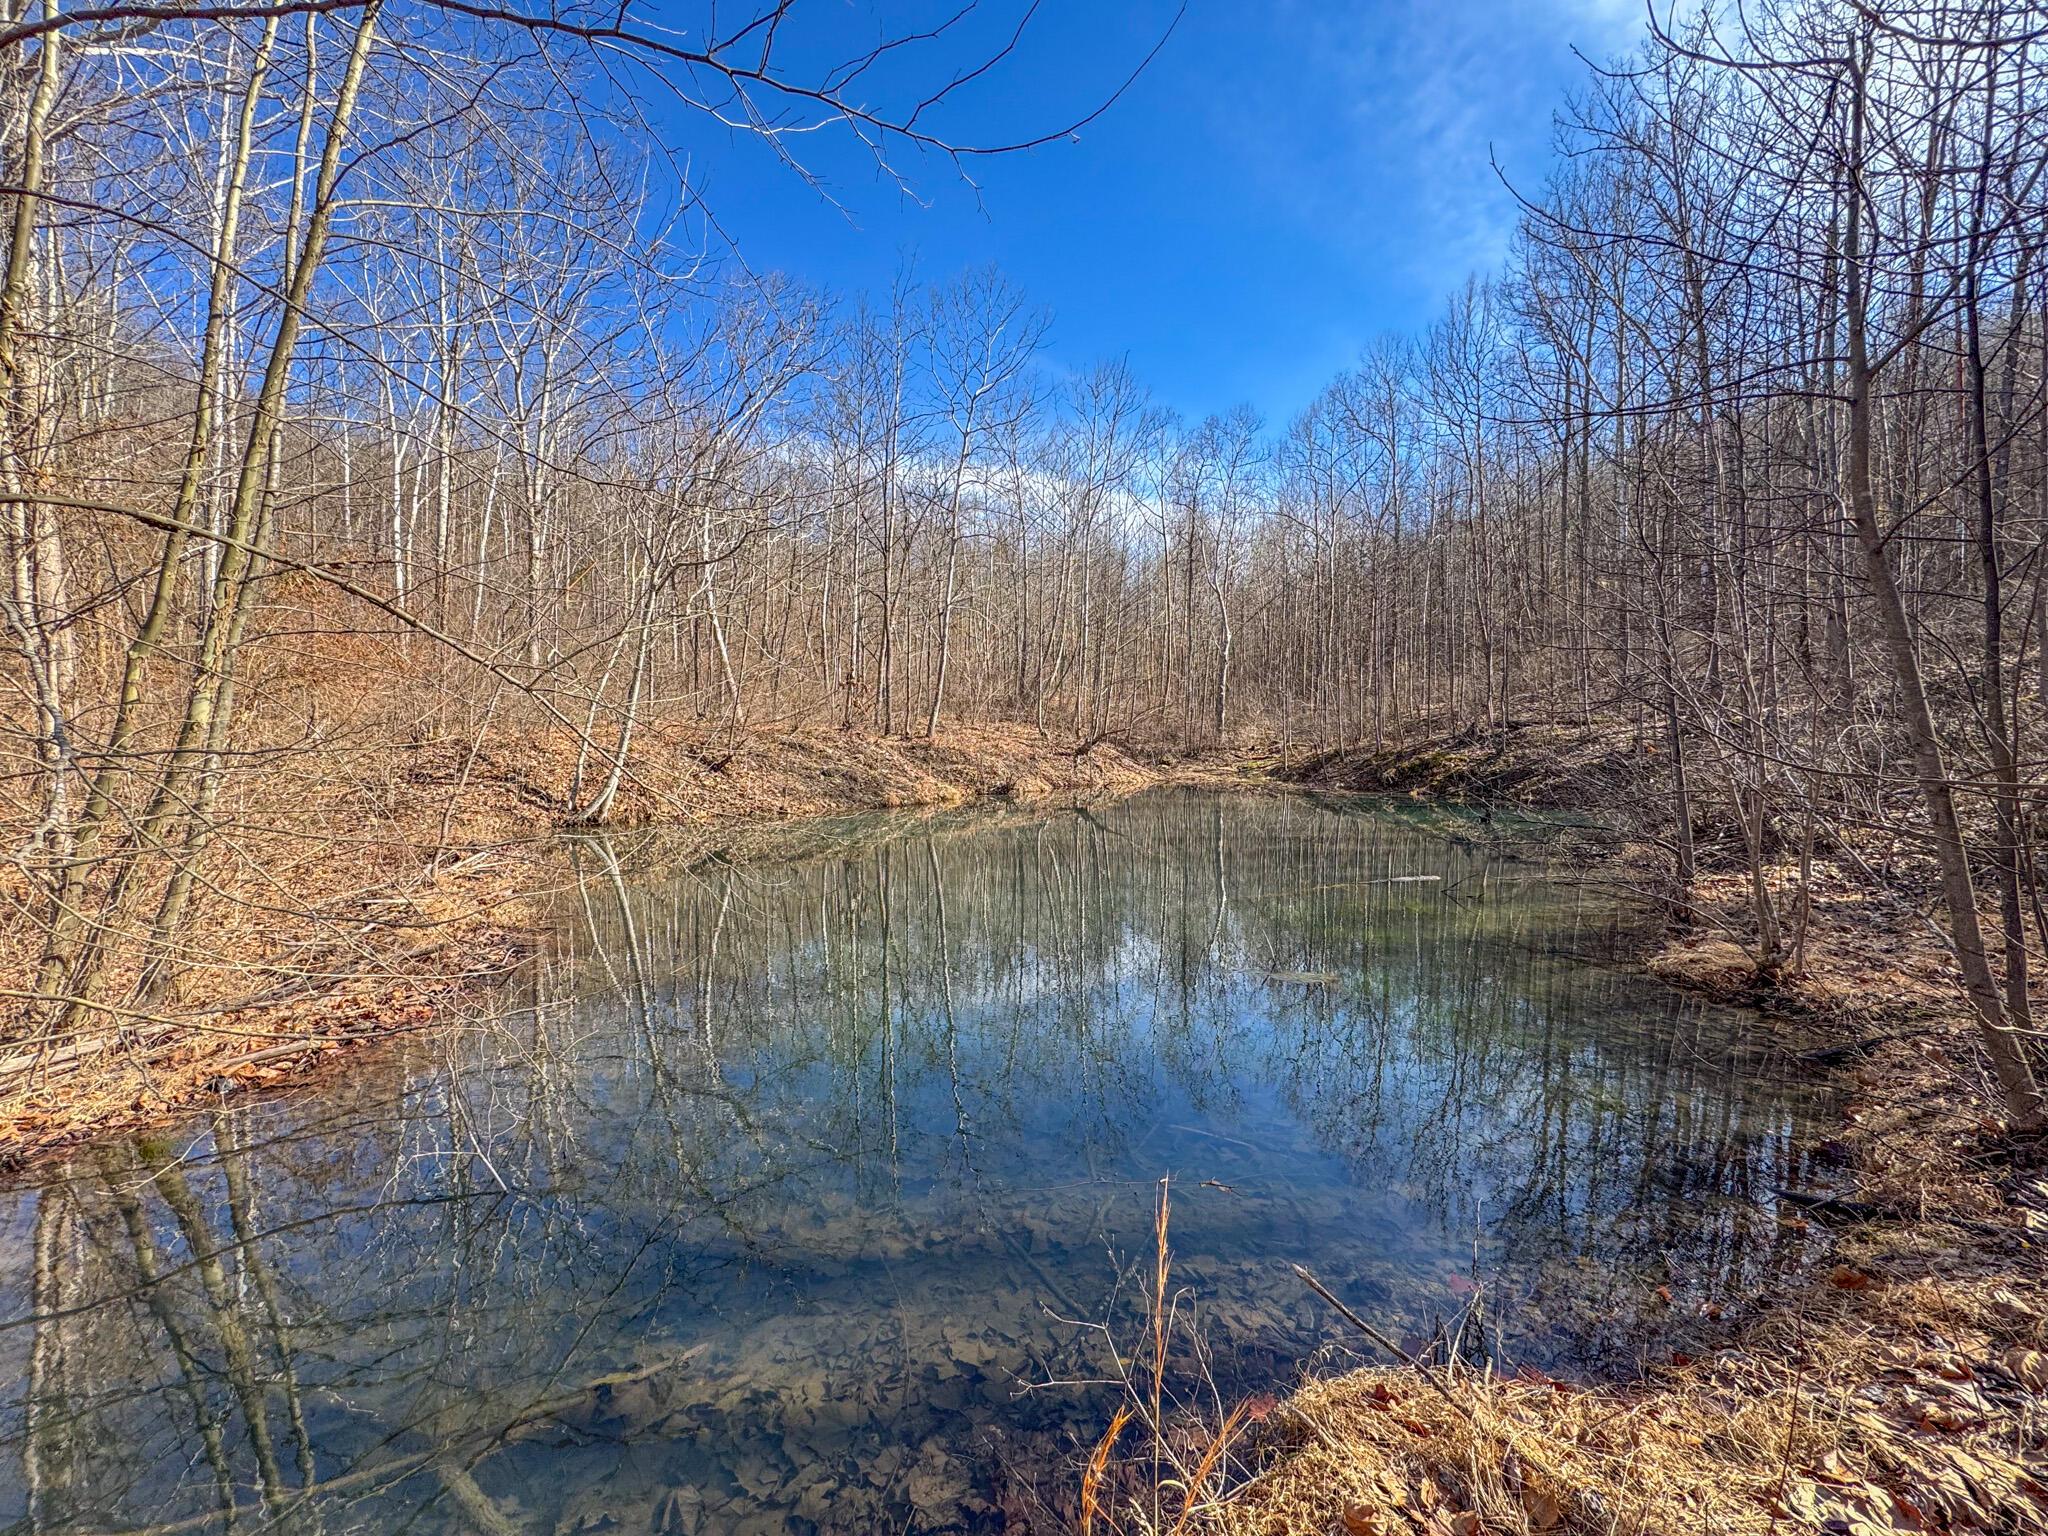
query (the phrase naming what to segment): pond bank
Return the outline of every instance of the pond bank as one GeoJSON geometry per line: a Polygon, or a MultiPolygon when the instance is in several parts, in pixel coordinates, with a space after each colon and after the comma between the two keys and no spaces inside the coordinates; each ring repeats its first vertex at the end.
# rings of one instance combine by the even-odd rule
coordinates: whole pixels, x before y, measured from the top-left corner
{"type": "MultiPolygon", "coordinates": [[[[1718,1349],[1656,1361],[1637,1380],[1586,1386],[1527,1372],[1510,1377],[1437,1363],[1434,1386],[1398,1363],[1307,1384],[1269,1416],[1247,1454],[1258,1475],[1208,1511],[1212,1529],[1234,1533],[1342,1532],[1746,1532],[2037,1531],[2048,1515],[2041,1423],[2048,1392],[2048,1318],[2041,1260],[2048,1192],[2037,1175],[2017,1172],[1952,1056],[1970,1042],[1931,1024],[1883,1041],[1863,1056],[1831,1150],[1844,1172],[1840,1204],[1787,1205],[1783,1220],[1827,1229],[1832,1251],[1805,1281],[1749,1297],[1718,1349]]],[[[1681,1272],[1667,1286],[1672,1309],[1703,1308],[1681,1272]]]]}
{"type": "MultiPolygon", "coordinates": [[[[1713,1323],[1724,1339],[1715,1349],[1653,1361],[1640,1379],[1595,1387],[1436,1368],[1434,1387],[1404,1364],[1314,1382],[1241,1422],[1217,1502],[1199,1506],[1187,1528],[1240,1532],[2034,1530],[2048,1508],[2040,1438],[2048,1349],[2040,1254],[2048,1189],[2023,1170],[1987,1107],[1974,1044],[1938,951],[1908,900],[1886,903],[1823,870],[1806,970],[1762,984],[1714,933],[1737,925],[1738,892],[1710,868],[1691,895],[1706,923],[1648,959],[1659,976],[1766,1008],[1805,1052],[1848,1077],[1841,1121],[1825,1142],[1839,1200],[1786,1215],[1830,1236],[1833,1252],[1806,1280],[1751,1296],[1713,1323]]],[[[551,851],[571,765],[528,742],[422,744],[399,772],[300,813],[299,827],[356,826],[364,833],[300,875],[299,913],[266,929],[238,914],[221,941],[271,967],[270,996],[249,1000],[244,972],[206,973],[185,1004],[193,1014],[160,1054],[109,1051],[88,1094],[77,1077],[32,1085],[10,1101],[12,1155],[162,1119],[222,1093],[309,1078],[350,1051],[430,1024],[525,955],[559,871],[551,851]]],[[[926,745],[828,732],[657,744],[623,808],[629,817],[710,852],[745,848],[785,821],[889,807],[1101,798],[1175,781],[1402,792],[1595,809],[1647,799],[1642,768],[1593,735],[1550,728],[1433,743],[1406,754],[1259,754],[1159,761],[1100,742],[1078,752],[1020,728],[959,728],[926,745]]],[[[1707,1302],[1674,1272],[1667,1306],[1699,1314],[1707,1302]]]]}
{"type": "MultiPolygon", "coordinates": [[[[1708,866],[1688,895],[1697,920],[1647,957],[1647,968],[1669,982],[1762,1008],[1812,1063],[1845,1075],[1839,1125],[1819,1148],[1839,1170],[1829,1189],[1783,1205],[1782,1220],[1826,1232],[1832,1249],[1805,1280],[1761,1291],[1728,1317],[1721,1347],[1650,1363],[1639,1379],[1591,1386],[1437,1364],[1428,1374],[1399,1362],[1305,1385],[1242,1441],[1249,1481],[1199,1514],[1220,1532],[1458,1533],[2048,1531],[2048,1181],[2039,1147],[2015,1143],[1997,1117],[1975,1032],[1946,955],[1908,890],[1879,893],[1821,859],[1809,884],[1814,918],[1801,970],[1759,978],[1744,949],[1741,877],[1708,866]]],[[[1299,770],[1311,783],[1575,807],[1655,804],[1649,773],[1593,734],[1552,727],[1499,738],[1441,740],[1407,752],[1322,757],[1299,770]]],[[[1669,1306],[1701,1309],[1684,1273],[1672,1274],[1669,1306]]],[[[1789,861],[1769,877],[1788,891],[1797,876],[1789,861]]]]}
{"type": "MultiPolygon", "coordinates": [[[[542,918],[537,901],[559,880],[551,850],[565,823],[579,766],[572,744],[558,737],[497,727],[480,738],[426,738],[404,746],[332,747],[313,781],[252,779],[238,789],[244,853],[220,848],[207,878],[210,950],[187,968],[174,1001],[155,1013],[124,1011],[118,967],[76,1036],[40,1048],[0,1051],[0,1169],[17,1168],[40,1153],[165,1119],[229,1093],[296,1082],[369,1043],[427,1028],[520,963],[542,918]]],[[[708,850],[796,820],[894,808],[1099,799],[1169,783],[1388,792],[1575,806],[1598,804],[1598,773],[1567,773],[1546,732],[1520,732],[1480,748],[1469,734],[1400,752],[1318,753],[1269,745],[1200,753],[1044,736],[1030,724],[950,724],[929,742],[828,728],[724,733],[649,726],[608,823],[702,838],[708,850]]],[[[20,869],[0,866],[0,995],[25,1014],[38,942],[20,869]]],[[[1569,751],[1597,762],[1604,754],[1579,745],[1569,751]]]]}
{"type": "MultiPolygon", "coordinates": [[[[374,1042],[428,1028],[520,963],[540,927],[546,894],[561,882],[556,852],[577,768],[573,747],[559,740],[504,730],[481,739],[442,739],[362,752],[331,764],[316,786],[277,786],[266,801],[235,806],[248,847],[209,869],[209,953],[189,965],[175,1002],[152,1014],[123,1009],[118,974],[76,1035],[40,1048],[0,1051],[0,1168],[19,1167],[42,1152],[170,1118],[227,1094],[297,1081],[374,1042]]],[[[609,825],[660,826],[677,849],[696,838],[708,853],[792,821],[890,808],[955,806],[977,801],[1057,802],[1099,799],[1174,781],[1224,783],[1238,777],[1235,763],[1140,755],[1108,741],[1062,742],[1022,725],[951,725],[927,742],[832,729],[710,734],[654,729],[644,738],[609,825]]],[[[0,928],[0,994],[25,1013],[37,943],[23,891],[0,928]]]]}
{"type": "MultiPolygon", "coordinates": [[[[1198,1305],[1209,1366],[1174,1322],[1169,1424],[1212,1402],[1278,1405],[1305,1361],[1357,1363],[1286,1262],[1303,1262],[1397,1339],[1426,1334],[1480,1284],[1533,1300],[1501,1315],[1503,1348],[1554,1371],[1626,1372],[1651,1343],[1693,1350],[1702,1328],[1657,1298],[1674,1259],[1706,1298],[1742,1297],[1815,1245],[1774,1225],[1761,1193],[1818,1176],[1795,1146],[1826,1109],[1751,1014],[1705,1005],[1622,965],[1639,919],[1602,890],[1489,850],[1487,826],[1535,836],[1549,820],[1390,801],[1173,789],[1101,804],[842,817],[690,847],[665,830],[570,842],[547,945],[458,1028],[371,1053],[303,1089],[236,1099],[161,1134],[102,1142],[0,1209],[14,1242],[0,1277],[0,1317],[63,1319],[36,1337],[75,1366],[47,1400],[93,1404],[76,1435],[79,1529],[122,1530],[230,1502],[251,1509],[268,1471],[225,1446],[227,1494],[209,1488],[203,1420],[166,1422],[154,1398],[183,1338],[205,1360],[224,1325],[245,1329],[244,1359],[285,1362],[270,1404],[278,1465],[363,1473],[442,1447],[514,1529],[698,1532],[1059,1529],[1076,1514],[1077,1459],[1115,1412],[1111,1340],[1137,1336],[1160,1174],[1172,1174],[1172,1277],[1198,1305]],[[179,1259],[228,1251],[227,1296],[266,1273],[288,1304],[279,1317],[216,1306],[179,1259]],[[149,1444],[145,1481],[115,1476],[116,1447],[149,1444]],[[142,1309],[131,1292],[137,1263],[167,1275],[142,1309]],[[534,1401],[563,1402],[559,1427],[528,1420],[534,1401]]],[[[321,1525],[456,1533],[466,1527],[428,1480],[318,1497],[321,1525]]]]}

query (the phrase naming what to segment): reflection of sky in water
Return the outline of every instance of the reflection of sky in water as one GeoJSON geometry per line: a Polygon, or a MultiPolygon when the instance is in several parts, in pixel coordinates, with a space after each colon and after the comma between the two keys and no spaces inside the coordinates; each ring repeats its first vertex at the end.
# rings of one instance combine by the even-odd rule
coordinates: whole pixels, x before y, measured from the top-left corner
{"type": "Polygon", "coordinates": [[[1592,1368],[1654,1345],[1711,1294],[1738,1297],[1778,1263],[1768,1196],[1787,1176],[1797,1104],[1740,1034],[1746,1022],[1589,959],[1611,937],[1612,905],[1529,864],[1483,858],[1446,820],[1289,800],[1174,794],[1099,811],[848,825],[800,860],[633,875],[612,846],[581,845],[559,945],[501,1017],[454,1039],[348,1069],[320,1091],[217,1115],[173,1137],[85,1152],[0,1216],[0,1313],[24,1323],[0,1331],[4,1405],[0,1519],[63,1532],[155,1525],[264,1527],[573,1532],[987,1527],[1072,1494],[1071,1458],[1108,1416],[1105,1390],[1069,1384],[1102,1374],[1101,1321],[1129,1327],[1158,1177],[1173,1176],[1175,1273],[1197,1299],[1226,1390],[1285,1385],[1302,1358],[1338,1337],[1285,1268],[1300,1259],[1385,1325],[1420,1337],[1460,1307],[1476,1265],[1506,1359],[1592,1368]]]}

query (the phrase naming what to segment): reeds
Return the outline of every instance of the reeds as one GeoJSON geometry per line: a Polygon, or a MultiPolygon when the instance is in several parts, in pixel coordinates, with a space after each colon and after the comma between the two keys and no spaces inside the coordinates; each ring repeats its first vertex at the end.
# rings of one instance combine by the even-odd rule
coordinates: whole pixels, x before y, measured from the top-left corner
{"type": "Polygon", "coordinates": [[[1240,1468],[1231,1450],[1255,1415],[1252,1398],[1225,1410],[1198,1337],[1190,1341],[1186,1381],[1176,1383],[1175,1333],[1196,1327],[1172,1281],[1170,1178],[1162,1178],[1157,1185],[1150,1270],[1144,1289],[1143,1343],[1135,1361],[1110,1342],[1115,1374],[1125,1397],[1083,1471],[1078,1528],[1086,1536],[1092,1536],[1097,1520],[1121,1536],[1183,1536],[1227,1496],[1240,1468]],[[1133,1421],[1143,1422],[1147,1437],[1118,1476],[1113,1453],[1125,1429],[1133,1421]]]}
{"type": "Polygon", "coordinates": [[[1097,1444],[1090,1458],[1082,1479],[1079,1524],[1080,1536],[1092,1536],[1094,1518],[1099,1506],[1101,1489],[1114,1446],[1133,1415],[1129,1405],[1119,1405],[1107,1430],[1097,1444]]]}

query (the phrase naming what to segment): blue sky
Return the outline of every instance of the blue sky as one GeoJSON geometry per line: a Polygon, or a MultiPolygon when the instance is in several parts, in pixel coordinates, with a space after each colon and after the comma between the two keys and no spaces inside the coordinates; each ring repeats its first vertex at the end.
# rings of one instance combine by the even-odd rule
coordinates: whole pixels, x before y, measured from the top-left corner
{"type": "MultiPolygon", "coordinates": [[[[1539,187],[1550,157],[1552,115],[1585,78],[1572,46],[1598,59],[1628,48],[1642,24],[1641,0],[1191,0],[1177,30],[1128,94],[1076,140],[971,165],[979,195],[940,159],[910,157],[899,165],[916,191],[907,197],[845,136],[808,136],[800,151],[825,193],[786,172],[761,145],[690,122],[675,135],[712,210],[750,263],[841,292],[884,289],[909,258],[927,278],[992,261],[1054,315],[1046,365],[1056,373],[1122,354],[1164,402],[1194,417],[1244,401],[1281,422],[1379,333],[1417,331],[1468,273],[1494,268],[1506,249],[1513,203],[1488,164],[1489,147],[1520,185],[1539,187]]],[[[935,125],[957,140],[1008,139],[1058,126],[1102,100],[1169,26],[1175,0],[1044,0],[1016,53],[935,125]]],[[[800,0],[781,49],[788,70],[855,52],[861,39],[931,14],[912,0],[800,0]]],[[[985,0],[962,34],[867,82],[868,98],[881,105],[974,55],[1019,13],[999,0],[985,0]]]]}

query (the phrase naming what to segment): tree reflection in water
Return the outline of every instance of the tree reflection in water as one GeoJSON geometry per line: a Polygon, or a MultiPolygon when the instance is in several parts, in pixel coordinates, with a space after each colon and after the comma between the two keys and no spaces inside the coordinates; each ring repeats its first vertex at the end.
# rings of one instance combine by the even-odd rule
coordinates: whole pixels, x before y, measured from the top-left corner
{"type": "Polygon", "coordinates": [[[1135,1299],[1124,1264],[1146,1256],[1154,1180],[1175,1176],[1177,1273],[1198,1299],[1224,1389],[1279,1386],[1334,1334],[1284,1266],[1301,1258],[1383,1323],[1417,1333],[1460,1306],[1475,1261],[1508,1359],[1592,1368],[1668,1341],[1688,1302],[1738,1296],[1797,1255],[1775,1239],[1770,1191],[1788,1179],[1802,1100],[1746,1020],[1597,962],[1621,918],[1607,897],[1473,847],[1440,817],[1294,799],[1168,794],[1096,812],[954,816],[842,826],[803,857],[661,871],[647,850],[580,842],[559,944],[492,1020],[341,1074],[314,1093],[220,1112],[171,1136],[95,1148],[8,1200],[0,1228],[0,1369],[9,1381],[0,1450],[21,1472],[0,1503],[9,1530],[741,1531],[994,1528],[1065,1496],[1071,1452],[1101,1429],[1108,1389],[1066,1385],[1102,1373],[1098,1336],[1074,1320],[1118,1320],[1135,1299]]]}

